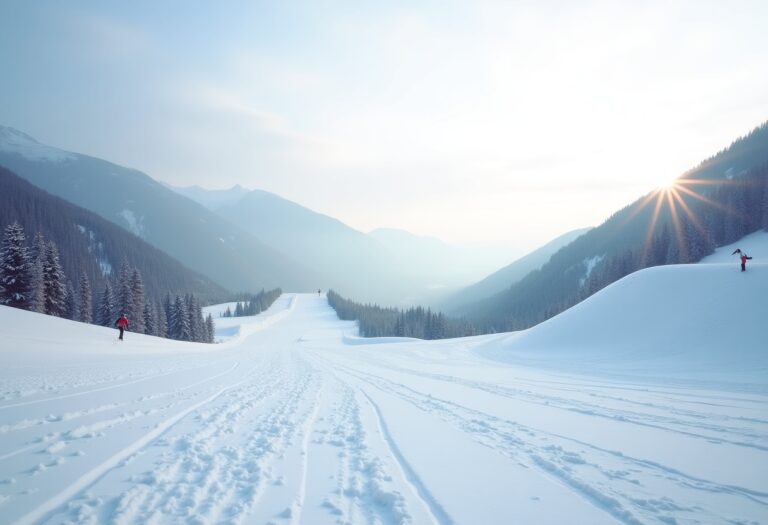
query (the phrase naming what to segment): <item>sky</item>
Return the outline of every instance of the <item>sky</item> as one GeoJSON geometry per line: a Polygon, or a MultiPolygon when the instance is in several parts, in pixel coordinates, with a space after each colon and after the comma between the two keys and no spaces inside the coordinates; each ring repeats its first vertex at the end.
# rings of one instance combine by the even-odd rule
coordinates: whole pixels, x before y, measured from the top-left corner
{"type": "Polygon", "coordinates": [[[709,157],[768,119],[768,2],[758,1],[384,1],[374,2],[157,1],[107,2],[6,0],[0,22],[0,124],[12,126],[48,144],[136,168],[173,185],[219,189],[237,185],[270,191],[365,231],[380,227],[400,228],[452,242],[495,242],[530,250],[567,231],[600,223],[614,212],[709,157]]]}

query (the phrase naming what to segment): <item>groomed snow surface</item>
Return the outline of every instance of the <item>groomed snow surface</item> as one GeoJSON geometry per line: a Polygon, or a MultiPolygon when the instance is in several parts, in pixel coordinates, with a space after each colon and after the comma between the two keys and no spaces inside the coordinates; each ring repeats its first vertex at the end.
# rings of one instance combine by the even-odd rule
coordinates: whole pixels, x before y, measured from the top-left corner
{"type": "Polygon", "coordinates": [[[175,343],[130,333],[119,343],[115,331],[0,307],[0,522],[9,523],[450,524],[593,524],[612,523],[745,524],[768,523],[768,371],[766,313],[768,266],[755,263],[742,275],[733,259],[730,263],[657,268],[631,275],[561,316],[526,332],[435,342],[380,339],[368,344],[355,338],[354,324],[338,320],[324,298],[315,294],[286,294],[257,318],[219,319],[221,345],[175,343]]]}

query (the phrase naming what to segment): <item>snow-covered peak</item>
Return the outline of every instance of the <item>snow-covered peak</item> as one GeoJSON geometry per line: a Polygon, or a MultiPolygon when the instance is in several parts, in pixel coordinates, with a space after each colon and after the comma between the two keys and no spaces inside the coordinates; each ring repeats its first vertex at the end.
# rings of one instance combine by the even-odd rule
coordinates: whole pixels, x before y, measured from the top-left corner
{"type": "Polygon", "coordinates": [[[13,153],[20,155],[29,160],[36,161],[40,161],[59,162],[67,160],[72,160],[76,158],[74,154],[49,146],[42,144],[30,136],[20,131],[10,127],[4,126],[0,126],[0,152],[13,153]]]}

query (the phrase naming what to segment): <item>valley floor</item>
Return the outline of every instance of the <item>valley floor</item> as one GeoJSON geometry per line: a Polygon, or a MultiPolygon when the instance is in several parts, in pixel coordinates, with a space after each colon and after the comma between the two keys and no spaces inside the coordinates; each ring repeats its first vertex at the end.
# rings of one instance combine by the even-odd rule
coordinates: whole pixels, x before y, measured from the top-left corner
{"type": "MultiPolygon", "coordinates": [[[[52,523],[435,524],[768,523],[768,397],[764,393],[660,385],[508,365],[484,359],[471,350],[478,340],[350,345],[351,324],[339,321],[322,296],[285,294],[265,315],[246,319],[239,336],[214,347],[174,344],[129,333],[119,347],[113,331],[82,326],[83,351],[73,342],[56,357],[54,336],[17,330],[0,345],[0,520],[4,523],[52,523]]],[[[222,333],[236,334],[235,320],[220,323],[222,333]]]]}

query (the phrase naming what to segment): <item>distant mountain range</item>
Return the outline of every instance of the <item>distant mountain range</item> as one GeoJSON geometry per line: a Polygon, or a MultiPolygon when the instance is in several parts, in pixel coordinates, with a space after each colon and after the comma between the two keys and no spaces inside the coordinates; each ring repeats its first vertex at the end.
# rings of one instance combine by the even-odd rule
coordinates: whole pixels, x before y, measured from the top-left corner
{"type": "Polygon", "coordinates": [[[534,251],[492,274],[479,282],[465,288],[438,304],[442,310],[449,314],[465,316],[471,314],[477,302],[499,293],[518,282],[530,273],[540,268],[549,261],[556,252],[590,230],[590,228],[582,228],[564,234],[560,236],[534,251]]]}
{"type": "Polygon", "coordinates": [[[169,187],[213,210],[222,217],[246,230],[268,245],[297,261],[311,262],[312,269],[319,277],[319,286],[334,289],[358,300],[401,306],[417,304],[437,304],[438,300],[495,269],[502,259],[497,251],[481,245],[467,247],[451,245],[435,238],[415,235],[407,231],[381,228],[365,234],[332,217],[314,211],[272,193],[260,190],[248,191],[239,186],[226,190],[208,190],[198,187],[177,188],[169,187]]]}
{"type": "Polygon", "coordinates": [[[64,151],[41,144],[31,137],[12,128],[0,127],[0,164],[28,181],[50,193],[98,214],[136,234],[150,244],[162,250],[194,270],[209,277],[222,286],[233,291],[254,291],[264,288],[282,287],[291,290],[309,290],[316,286],[318,279],[309,265],[300,264],[266,245],[250,234],[197,203],[167,188],[139,171],[122,167],[100,159],[64,151]]]}
{"type": "Polygon", "coordinates": [[[17,221],[24,227],[28,246],[32,244],[34,236],[39,232],[48,240],[53,240],[59,249],[61,263],[68,278],[76,285],[81,272],[85,272],[97,297],[102,293],[105,278],[114,278],[124,260],[140,270],[147,294],[155,300],[159,300],[167,293],[183,295],[191,292],[205,302],[223,301],[229,296],[226,291],[206,277],[189,269],[174,259],[122,228],[96,214],[49,194],[17,176],[5,168],[0,167],[0,232],[7,225],[17,221]]]}

